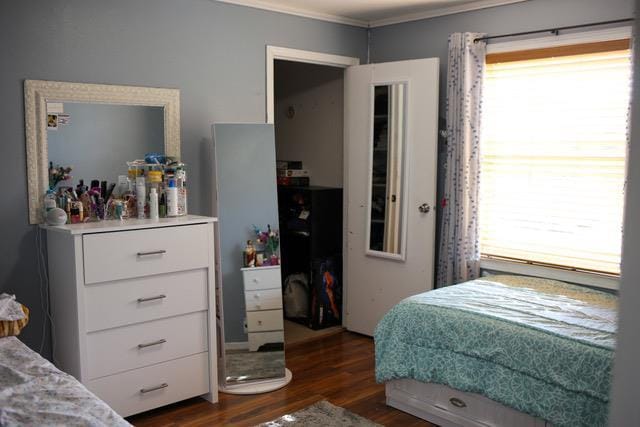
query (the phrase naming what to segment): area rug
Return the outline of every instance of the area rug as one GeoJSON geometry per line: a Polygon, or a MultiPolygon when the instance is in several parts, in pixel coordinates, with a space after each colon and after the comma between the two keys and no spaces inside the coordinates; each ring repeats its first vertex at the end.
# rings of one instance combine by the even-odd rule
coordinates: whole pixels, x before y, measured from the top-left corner
{"type": "Polygon", "coordinates": [[[383,427],[380,425],[353,413],[343,408],[333,405],[326,401],[320,401],[303,409],[290,414],[285,415],[275,420],[261,424],[256,427],[309,427],[313,426],[332,427],[383,427]]]}

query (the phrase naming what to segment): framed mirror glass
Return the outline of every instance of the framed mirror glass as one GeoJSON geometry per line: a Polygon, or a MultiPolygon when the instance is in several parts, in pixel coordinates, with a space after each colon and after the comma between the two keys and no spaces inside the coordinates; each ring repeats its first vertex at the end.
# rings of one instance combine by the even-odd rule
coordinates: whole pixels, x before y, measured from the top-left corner
{"type": "Polygon", "coordinates": [[[29,206],[29,223],[34,224],[42,222],[42,208],[44,195],[49,188],[49,165],[60,166],[72,166],[73,185],[77,185],[80,178],[88,184],[91,179],[116,183],[118,175],[126,174],[126,162],[144,157],[145,153],[156,152],[180,160],[180,146],[179,89],[170,89],[61,82],[25,80],[25,119],[29,206]]]}
{"type": "Polygon", "coordinates": [[[244,267],[242,254],[248,240],[254,241],[256,237],[253,224],[264,230],[268,223],[275,227],[278,222],[277,192],[275,170],[275,137],[274,126],[270,124],[232,123],[217,123],[212,126],[216,197],[215,216],[219,219],[217,232],[219,265],[217,285],[221,296],[218,300],[220,326],[218,335],[220,347],[218,366],[221,390],[230,393],[245,393],[240,390],[254,390],[256,382],[286,378],[282,294],[280,266],[244,267]]]}
{"type": "Polygon", "coordinates": [[[406,104],[407,82],[372,85],[372,114],[369,153],[369,187],[366,250],[367,255],[379,256],[393,259],[404,260],[405,256],[406,228],[406,204],[407,194],[406,181],[406,104]]]}

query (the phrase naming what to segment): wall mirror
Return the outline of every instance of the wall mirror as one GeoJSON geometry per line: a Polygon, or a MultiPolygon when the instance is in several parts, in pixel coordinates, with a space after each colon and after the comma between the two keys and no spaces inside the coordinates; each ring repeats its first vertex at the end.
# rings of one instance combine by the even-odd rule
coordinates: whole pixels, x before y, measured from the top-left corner
{"type": "Polygon", "coordinates": [[[126,174],[126,161],[144,157],[145,153],[156,152],[180,159],[180,118],[179,89],[170,89],[30,80],[25,80],[25,120],[29,205],[29,223],[34,224],[41,223],[42,199],[49,186],[49,162],[62,166],[71,166],[74,185],[81,178],[88,184],[92,178],[116,183],[118,175],[126,174]]]}
{"type": "Polygon", "coordinates": [[[405,259],[407,182],[406,173],[406,111],[407,83],[377,84],[372,86],[372,114],[369,152],[369,188],[366,254],[400,260],[405,259]]]}

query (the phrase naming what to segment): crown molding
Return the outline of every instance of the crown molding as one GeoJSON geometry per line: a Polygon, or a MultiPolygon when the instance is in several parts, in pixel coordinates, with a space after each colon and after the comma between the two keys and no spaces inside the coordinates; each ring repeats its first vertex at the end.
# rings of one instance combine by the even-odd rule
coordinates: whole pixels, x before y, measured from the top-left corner
{"type": "Polygon", "coordinates": [[[360,27],[368,28],[370,24],[366,21],[359,20],[346,17],[316,12],[309,9],[288,7],[275,5],[269,2],[258,0],[214,0],[219,2],[254,8],[308,18],[324,21],[360,27]]]}
{"type": "Polygon", "coordinates": [[[506,5],[523,2],[529,0],[480,0],[457,6],[453,6],[435,9],[423,12],[419,12],[371,21],[369,23],[369,27],[373,28],[378,27],[414,21],[442,16],[454,14],[488,8],[506,5]]]}
{"type": "Polygon", "coordinates": [[[457,6],[445,7],[427,11],[400,15],[378,20],[368,21],[355,19],[347,17],[317,12],[307,8],[296,8],[278,5],[262,0],[214,0],[219,2],[265,10],[319,20],[365,28],[371,28],[402,23],[459,13],[499,6],[527,1],[529,0],[480,0],[457,6]]]}

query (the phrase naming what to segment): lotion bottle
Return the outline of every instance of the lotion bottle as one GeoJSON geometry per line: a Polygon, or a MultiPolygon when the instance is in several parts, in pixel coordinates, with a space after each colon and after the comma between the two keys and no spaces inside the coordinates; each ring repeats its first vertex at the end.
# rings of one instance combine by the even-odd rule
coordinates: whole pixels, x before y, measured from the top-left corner
{"type": "Polygon", "coordinates": [[[175,179],[170,179],[168,187],[166,190],[167,215],[169,217],[174,217],[178,216],[178,193],[175,179]]]}
{"type": "Polygon", "coordinates": [[[150,219],[155,220],[159,219],[159,215],[158,194],[156,188],[152,188],[150,189],[149,200],[149,215],[150,219]]]}
{"type": "Polygon", "coordinates": [[[136,193],[137,211],[137,215],[138,219],[145,219],[146,190],[145,180],[144,176],[136,177],[136,193]]]}

